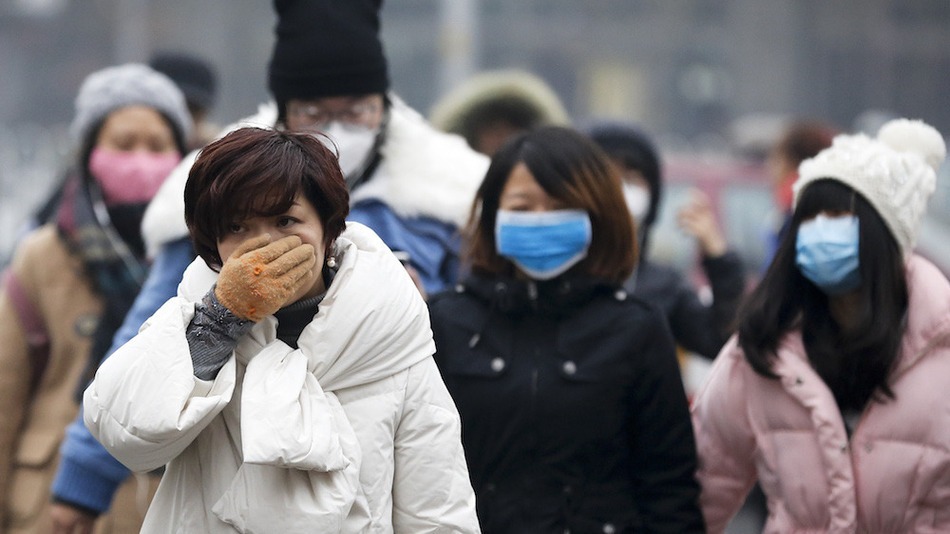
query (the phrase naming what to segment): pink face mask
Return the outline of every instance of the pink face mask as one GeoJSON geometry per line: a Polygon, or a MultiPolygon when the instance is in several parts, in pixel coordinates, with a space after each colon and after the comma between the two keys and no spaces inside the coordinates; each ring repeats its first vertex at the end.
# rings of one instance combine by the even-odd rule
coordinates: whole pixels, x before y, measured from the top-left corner
{"type": "Polygon", "coordinates": [[[150,201],[176,164],[182,159],[178,152],[156,153],[138,151],[132,152],[117,151],[95,147],[91,154],[89,164],[90,171],[102,189],[105,201],[109,205],[144,203],[150,201]]]}

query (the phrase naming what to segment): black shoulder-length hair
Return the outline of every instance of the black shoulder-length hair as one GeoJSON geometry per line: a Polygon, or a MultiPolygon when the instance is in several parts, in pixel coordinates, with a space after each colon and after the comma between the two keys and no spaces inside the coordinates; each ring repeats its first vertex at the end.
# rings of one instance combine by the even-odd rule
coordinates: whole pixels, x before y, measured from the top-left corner
{"type": "Polygon", "coordinates": [[[880,216],[868,201],[853,189],[836,180],[822,179],[809,184],[801,195],[793,215],[789,230],[782,239],[772,262],[760,283],[745,300],[738,315],[738,341],[753,369],[762,376],[777,378],[771,368],[782,336],[796,329],[800,330],[809,361],[834,394],[840,408],[860,410],[871,400],[883,402],[894,396],[889,386],[889,376],[899,353],[908,301],[904,262],[900,246],[880,216]],[[815,285],[801,274],[795,263],[797,234],[801,223],[822,212],[838,213],[853,212],[859,220],[859,256],[861,285],[857,291],[859,303],[854,328],[842,330],[831,316],[828,297],[815,285]]]}
{"type": "Polygon", "coordinates": [[[502,192],[515,166],[524,163],[542,189],[550,196],[561,201],[567,208],[585,210],[591,219],[592,238],[587,257],[573,268],[589,276],[617,283],[623,282],[631,273],[637,261],[637,251],[634,224],[623,199],[619,174],[610,164],[606,154],[587,137],[567,127],[547,126],[520,135],[505,143],[494,156],[476,196],[466,232],[468,240],[465,259],[473,271],[491,275],[513,275],[514,269],[512,262],[498,254],[495,241],[495,225],[502,192]]]}

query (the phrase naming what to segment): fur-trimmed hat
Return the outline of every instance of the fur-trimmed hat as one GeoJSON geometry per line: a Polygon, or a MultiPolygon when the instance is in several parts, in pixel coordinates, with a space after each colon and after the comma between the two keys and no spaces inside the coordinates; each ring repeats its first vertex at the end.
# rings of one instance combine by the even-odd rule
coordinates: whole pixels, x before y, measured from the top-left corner
{"type": "Polygon", "coordinates": [[[278,18],[276,29],[277,38],[269,65],[269,88],[279,105],[291,99],[311,99],[325,97],[361,95],[387,92],[389,85],[387,64],[379,34],[381,0],[275,0],[274,4],[278,18]]]}
{"type": "Polygon", "coordinates": [[[75,101],[75,114],[70,131],[75,142],[81,143],[102,120],[113,111],[119,108],[131,105],[144,105],[154,108],[166,116],[183,139],[187,139],[193,125],[182,93],[171,79],[143,64],[130,63],[122,65],[104,68],[87,76],[80,89],[75,101]]]}
{"type": "Polygon", "coordinates": [[[472,131],[480,126],[480,116],[484,117],[481,122],[490,122],[504,115],[511,124],[520,125],[526,129],[549,125],[567,126],[570,122],[570,118],[559,97],[541,78],[528,71],[515,69],[480,72],[448,93],[434,105],[430,114],[431,124],[441,130],[462,135],[472,144],[476,132],[472,131]]]}
{"type": "Polygon", "coordinates": [[[936,174],[946,155],[946,146],[943,138],[937,130],[919,120],[897,119],[885,123],[874,139],[862,134],[836,136],[831,146],[813,158],[803,161],[799,168],[799,178],[794,186],[796,204],[803,190],[813,181],[826,178],[840,181],[860,193],[879,213],[906,255],[915,246],[920,220],[936,187],[936,174]]]}

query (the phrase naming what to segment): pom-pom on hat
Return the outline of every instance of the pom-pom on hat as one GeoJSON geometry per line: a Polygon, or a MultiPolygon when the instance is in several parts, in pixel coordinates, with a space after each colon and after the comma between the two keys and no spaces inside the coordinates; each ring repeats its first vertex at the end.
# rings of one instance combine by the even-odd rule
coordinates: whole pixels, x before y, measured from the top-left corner
{"type": "Polygon", "coordinates": [[[290,99],[310,99],[326,97],[360,95],[387,92],[389,85],[387,65],[379,35],[380,26],[379,15],[382,0],[275,0],[274,4],[277,14],[276,41],[269,65],[269,87],[278,104],[285,103],[290,99]]]}
{"type": "Polygon", "coordinates": [[[80,143],[90,134],[92,129],[114,110],[131,105],[142,105],[154,108],[166,116],[183,140],[189,137],[192,126],[190,116],[182,93],[171,79],[143,64],[131,63],[101,69],[89,75],[82,84],[75,101],[75,114],[70,131],[75,142],[80,143]]]}
{"type": "Polygon", "coordinates": [[[813,181],[826,178],[840,181],[860,193],[879,213],[906,254],[915,247],[920,220],[936,187],[936,173],[946,156],[946,148],[943,138],[936,129],[919,120],[897,119],[885,123],[873,139],[863,134],[836,136],[831,146],[813,158],[803,161],[799,168],[799,178],[794,186],[796,203],[803,190],[813,181]]]}

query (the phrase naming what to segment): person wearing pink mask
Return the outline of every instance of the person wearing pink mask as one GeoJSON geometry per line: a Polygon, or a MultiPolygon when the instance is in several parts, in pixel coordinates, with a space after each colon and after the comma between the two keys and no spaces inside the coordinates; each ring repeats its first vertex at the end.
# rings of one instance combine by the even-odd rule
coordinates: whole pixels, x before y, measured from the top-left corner
{"type": "MultiPolygon", "coordinates": [[[[0,388],[4,393],[0,398],[0,533],[51,532],[49,487],[58,461],[58,452],[66,426],[77,416],[79,396],[104,356],[116,331],[138,292],[148,270],[140,228],[146,205],[181,158],[192,125],[181,92],[169,78],[142,64],[126,64],[95,71],[84,80],[76,100],[71,130],[78,159],[65,180],[59,203],[48,222],[27,234],[19,243],[0,290],[0,388]],[[37,343],[37,330],[30,325],[39,325],[47,343],[37,343]]],[[[113,513],[99,521],[107,532],[137,532],[145,511],[136,509],[136,503],[146,500],[145,490],[154,491],[159,477],[145,477],[146,485],[131,480],[117,493],[113,513]]]]}

